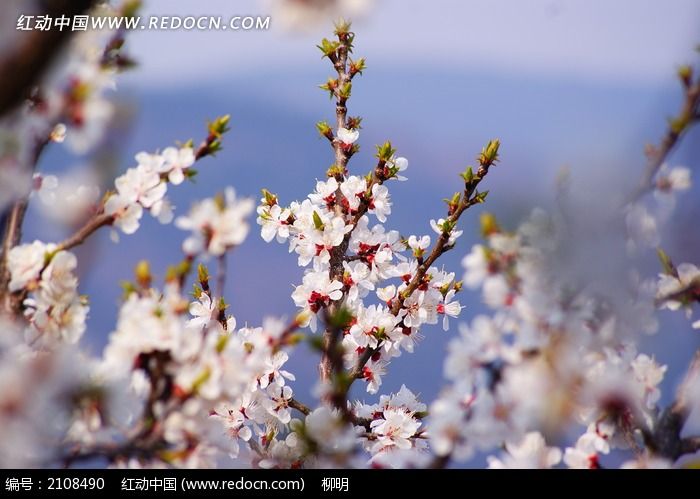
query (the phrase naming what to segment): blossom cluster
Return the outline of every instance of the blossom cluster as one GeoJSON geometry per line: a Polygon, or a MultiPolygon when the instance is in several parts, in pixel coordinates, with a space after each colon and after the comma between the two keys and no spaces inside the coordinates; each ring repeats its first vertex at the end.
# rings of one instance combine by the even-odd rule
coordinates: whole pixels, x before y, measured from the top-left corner
{"type": "MultiPolygon", "coordinates": [[[[566,256],[572,241],[566,219],[537,209],[514,233],[503,230],[491,214],[482,215],[482,230],[487,244],[475,245],[463,261],[465,286],[481,290],[483,302],[494,311],[492,316],[478,315],[469,326],[462,326],[460,338],[451,340],[443,369],[450,384],[430,407],[429,431],[434,452],[459,460],[469,459],[477,452],[487,452],[506,442],[504,457],[489,457],[490,467],[551,467],[561,463],[571,468],[600,468],[601,457],[616,449],[640,449],[660,425],[660,385],[668,368],[636,348],[639,333],[654,333],[658,326],[654,313],[654,304],[673,309],[690,306],[699,274],[695,265],[684,264],[674,267],[666,257],[666,271],[655,284],[650,278],[641,282],[635,272],[629,275],[629,288],[635,291],[623,297],[588,287],[584,278],[562,272],[562,256],[566,256]],[[566,450],[547,446],[541,433],[560,439],[571,424],[582,426],[583,434],[566,450]]],[[[672,460],[643,452],[622,467],[668,467],[672,460]]],[[[669,176],[683,179],[677,190],[687,190],[689,181],[686,168],[674,168],[669,176]]],[[[660,196],[669,196],[670,184],[659,181],[660,196]]],[[[627,240],[639,243],[639,233],[631,229],[627,240]]],[[[694,415],[684,423],[688,428],[697,425],[694,415]]],[[[697,377],[689,379],[688,391],[698,384],[697,377]]]]}
{"type": "MultiPolygon", "coordinates": [[[[298,265],[306,268],[301,284],[296,286],[292,294],[293,301],[307,317],[311,330],[315,331],[331,305],[344,307],[352,317],[342,332],[346,368],[353,367],[368,348],[376,352],[362,369],[369,393],[376,393],[389,360],[404,351],[412,352],[423,324],[435,324],[442,318],[447,327],[447,316],[458,317],[462,307],[453,297],[459,289],[454,274],[432,266],[427,269],[418,288],[406,297],[405,292],[416,274],[431,240],[429,235],[401,237],[398,231],[386,229],[382,223],[372,224],[372,218],[385,223],[393,205],[386,184],[360,176],[350,175],[339,180],[334,177],[316,183],[315,189],[305,200],[281,207],[276,196],[266,192],[257,211],[263,240],[288,243],[290,252],[296,253],[298,265]]],[[[403,178],[398,174],[407,168],[408,160],[393,155],[386,160],[387,180],[403,178]]],[[[341,128],[337,133],[339,141],[345,146],[353,146],[360,132],[341,128]]],[[[441,221],[432,220],[436,234],[442,234],[441,221]]],[[[452,245],[462,231],[453,230],[450,237],[452,245]]]]}
{"type": "Polygon", "coordinates": [[[185,172],[195,161],[195,155],[192,147],[184,147],[180,148],[168,147],[160,154],[150,154],[142,151],[136,155],[137,166],[129,169],[121,176],[115,180],[116,191],[107,198],[104,208],[105,213],[114,217],[114,225],[126,234],[132,234],[138,229],[144,209],[149,210],[151,214],[164,224],[170,223],[173,218],[172,205],[166,196],[167,188],[167,180],[174,185],[182,183],[185,178],[185,172]]]}
{"type": "MultiPolygon", "coordinates": [[[[295,379],[292,374],[284,370],[288,355],[284,348],[290,332],[285,324],[275,319],[266,320],[259,328],[244,327],[237,329],[235,317],[225,314],[220,301],[213,298],[211,290],[198,290],[196,300],[190,303],[181,293],[177,283],[170,282],[162,291],[152,288],[133,290],[128,296],[121,307],[115,331],[111,335],[98,371],[114,385],[120,379],[141,400],[157,395],[157,401],[147,403],[146,408],[160,422],[149,429],[152,438],[161,440],[170,450],[153,458],[172,465],[189,466],[213,466],[218,462],[237,458],[240,446],[251,441],[267,451],[273,438],[291,421],[289,402],[293,391],[286,381],[295,379]],[[155,385],[167,381],[162,389],[155,385]]],[[[140,462],[140,466],[158,464],[154,461],[150,463],[140,462]]]]}
{"type": "Polygon", "coordinates": [[[86,298],[78,294],[78,280],[75,274],[77,263],[75,255],[69,251],[58,250],[54,244],[46,244],[37,240],[32,243],[16,246],[10,250],[8,257],[11,279],[8,286],[9,292],[19,292],[23,298],[24,314],[28,323],[24,334],[30,344],[39,341],[45,344],[60,342],[76,343],[85,331],[87,314],[89,310],[86,298]]]}

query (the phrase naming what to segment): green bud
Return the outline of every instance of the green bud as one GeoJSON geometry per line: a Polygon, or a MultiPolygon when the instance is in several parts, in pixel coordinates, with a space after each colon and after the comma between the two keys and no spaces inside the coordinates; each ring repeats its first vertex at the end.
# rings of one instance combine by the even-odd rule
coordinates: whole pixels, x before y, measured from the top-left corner
{"type": "Polygon", "coordinates": [[[395,154],[396,150],[392,148],[391,142],[387,141],[380,146],[376,146],[377,150],[376,157],[382,161],[389,161],[392,157],[395,154]]]}
{"type": "Polygon", "coordinates": [[[334,164],[329,167],[329,168],[326,173],[328,178],[333,177],[337,177],[335,178],[342,177],[345,173],[345,169],[338,165],[334,164]]]}
{"type": "Polygon", "coordinates": [[[151,284],[151,280],[152,278],[149,264],[147,260],[142,260],[137,263],[134,270],[135,278],[136,282],[143,288],[149,288],[151,284]]]}
{"type": "Polygon", "coordinates": [[[485,202],[486,199],[489,193],[489,191],[484,191],[480,193],[478,191],[473,198],[475,202],[480,204],[485,202]]]}
{"type": "Polygon", "coordinates": [[[263,188],[262,191],[264,203],[268,206],[273,206],[277,204],[278,200],[277,196],[266,189],[263,188]]]}
{"type": "Polygon", "coordinates": [[[349,68],[349,72],[351,77],[355,76],[357,74],[361,74],[366,67],[365,60],[363,57],[358,59],[350,62],[349,68]]]}
{"type": "Polygon", "coordinates": [[[227,309],[228,307],[223,297],[221,297],[218,302],[218,309],[219,311],[223,311],[227,309]]]}
{"type": "Polygon", "coordinates": [[[208,129],[209,133],[216,137],[220,137],[231,129],[228,127],[230,120],[230,115],[226,114],[228,115],[221,116],[212,121],[208,123],[208,129]]]}
{"type": "Polygon", "coordinates": [[[474,177],[473,168],[469,165],[464,172],[459,174],[466,184],[470,184],[473,181],[474,177]]]}
{"type": "Polygon", "coordinates": [[[314,225],[317,230],[323,230],[325,226],[318,212],[314,211],[313,214],[313,219],[314,225]]]}
{"type": "Polygon", "coordinates": [[[352,83],[348,81],[340,88],[339,95],[342,99],[347,99],[350,97],[352,88],[352,83]]]}
{"type": "Polygon", "coordinates": [[[322,58],[328,57],[329,58],[335,58],[335,54],[341,43],[337,41],[331,41],[325,38],[323,38],[320,45],[316,45],[322,53],[322,58]]]}
{"type": "Polygon", "coordinates": [[[215,139],[208,143],[207,148],[207,153],[205,154],[209,155],[214,156],[223,149],[221,141],[219,139],[215,139]]]}
{"type": "Polygon", "coordinates": [[[685,115],[681,115],[681,116],[673,118],[669,118],[669,126],[671,130],[674,134],[679,134],[683,132],[687,126],[689,122],[689,118],[685,115]]]}
{"type": "Polygon", "coordinates": [[[354,117],[348,117],[347,120],[346,124],[346,128],[354,130],[357,129],[361,129],[361,124],[362,118],[358,116],[354,117]]]}
{"type": "Polygon", "coordinates": [[[665,274],[670,275],[677,275],[676,269],[667,253],[661,248],[657,248],[657,255],[661,264],[663,270],[665,274]]]}
{"type": "Polygon", "coordinates": [[[447,203],[450,213],[451,214],[456,208],[459,204],[461,198],[461,194],[460,192],[456,192],[452,197],[453,198],[444,198],[443,201],[447,203]]]}
{"type": "Polygon", "coordinates": [[[333,98],[336,88],[337,90],[338,84],[338,80],[336,79],[329,78],[325,84],[319,85],[319,89],[320,88],[329,92],[329,98],[333,98]]]}
{"type": "Polygon", "coordinates": [[[456,222],[451,220],[448,217],[443,223],[441,229],[442,227],[442,232],[445,234],[450,234],[454,228],[456,224],[456,222]]]}
{"type": "Polygon", "coordinates": [[[213,198],[214,203],[218,210],[222,212],[226,209],[226,201],[225,197],[223,193],[217,193],[213,198]]]}
{"type": "Polygon", "coordinates": [[[350,33],[351,22],[347,21],[341,18],[334,23],[335,27],[334,33],[338,36],[346,35],[350,33]]]}
{"type": "Polygon", "coordinates": [[[677,74],[682,83],[686,88],[690,87],[692,82],[693,72],[692,67],[688,65],[683,65],[678,68],[677,74]]]}
{"type": "Polygon", "coordinates": [[[329,139],[329,140],[333,140],[333,133],[330,125],[325,121],[320,121],[316,123],[316,127],[320,135],[329,139]]]}
{"type": "Polygon", "coordinates": [[[208,290],[208,285],[209,275],[207,267],[202,263],[201,262],[198,266],[198,280],[202,286],[204,290],[208,290]]]}
{"type": "Polygon", "coordinates": [[[501,229],[499,225],[495,216],[491,213],[487,212],[483,212],[480,216],[480,221],[481,233],[483,237],[487,237],[495,233],[500,233],[501,229]]]}
{"type": "Polygon", "coordinates": [[[498,161],[498,153],[500,145],[500,141],[498,139],[494,139],[489,141],[487,145],[483,148],[480,154],[477,159],[482,166],[489,166],[493,164],[498,161]]]}
{"type": "Polygon", "coordinates": [[[165,277],[165,281],[169,283],[174,282],[179,280],[179,274],[177,270],[177,267],[173,265],[169,265],[166,269],[165,277]]]}

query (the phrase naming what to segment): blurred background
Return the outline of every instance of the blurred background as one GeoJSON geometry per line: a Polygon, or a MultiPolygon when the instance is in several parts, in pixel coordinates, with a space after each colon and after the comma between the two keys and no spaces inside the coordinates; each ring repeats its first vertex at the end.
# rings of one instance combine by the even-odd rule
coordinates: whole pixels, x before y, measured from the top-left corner
{"type": "MultiPolygon", "coordinates": [[[[119,77],[114,95],[119,116],[100,155],[77,158],[58,145],[50,148],[38,167],[43,172],[61,172],[90,163],[112,177],[133,164],[136,152],[162,149],[177,140],[202,139],[205,120],[230,112],[233,126],[219,155],[199,163],[196,181],[168,190],[180,215],[195,201],[233,185],[239,194],[259,198],[263,186],[278,194],[282,204],[305,198],[332,162],[332,150],[316,133],[315,122],[333,119],[333,105],[318,87],[332,72],[315,45],[332,34],[332,19],[341,13],[351,17],[356,35],[355,55],[367,57],[367,71],[355,81],[349,112],[363,117],[359,152],[350,162],[351,173],[365,174],[373,165],[374,145],[390,139],[400,155],[409,158],[408,182],[391,184],[393,211],[387,226],[406,234],[432,234],[428,221],[445,215],[443,199],[461,188],[458,175],[491,137],[502,139],[501,162],[485,181],[491,192],[485,209],[495,213],[506,228],[514,228],[535,206],[552,207],[557,199],[556,183],[562,169],[570,171],[569,188],[583,214],[611,192],[625,193],[637,183],[645,163],[644,145],[661,139],[668,117],[680,107],[681,92],[676,75],[677,66],[699,60],[694,50],[700,40],[700,3],[695,0],[559,0],[481,0],[433,2],[397,0],[295,1],[145,1],[142,15],[271,15],[269,31],[138,31],[127,34],[127,48],[140,67],[119,77]]],[[[79,250],[82,292],[90,296],[91,312],[84,343],[95,355],[100,353],[115,323],[121,291],[118,281],[131,278],[134,265],[143,258],[151,261],[156,275],[162,278],[166,265],[179,261],[184,232],[145,216],[141,230],[114,245],[105,229],[79,250]]],[[[259,325],[265,315],[292,317],[296,310],[289,295],[304,273],[283,245],[263,243],[253,219],[248,240],[229,257],[227,296],[239,324],[259,325]]],[[[381,392],[397,390],[403,383],[430,402],[442,383],[442,360],[447,342],[458,332],[425,327],[425,338],[415,354],[394,359],[381,392]]],[[[663,313],[661,331],[645,343],[662,363],[670,364],[666,388],[676,385],[690,353],[700,345],[700,336],[680,314],[663,313]]],[[[665,246],[675,260],[700,263],[698,188],[680,198],[671,233],[665,235],[665,246]]],[[[287,365],[297,376],[295,390],[301,400],[311,400],[318,355],[301,346],[287,365]]],[[[461,276],[460,258],[478,241],[478,208],[463,217],[464,237],[440,262],[461,276]]],[[[24,239],[58,240],[64,233],[31,207],[24,239]]],[[[696,168],[700,152],[697,130],[689,134],[670,162],[696,168]]],[[[477,292],[465,291],[461,297],[464,320],[486,311],[477,292]]],[[[642,259],[648,277],[659,271],[653,253],[642,259]]],[[[16,19],[3,19],[3,37],[9,37],[16,19]]],[[[356,396],[369,402],[375,400],[357,383],[356,396]]]]}

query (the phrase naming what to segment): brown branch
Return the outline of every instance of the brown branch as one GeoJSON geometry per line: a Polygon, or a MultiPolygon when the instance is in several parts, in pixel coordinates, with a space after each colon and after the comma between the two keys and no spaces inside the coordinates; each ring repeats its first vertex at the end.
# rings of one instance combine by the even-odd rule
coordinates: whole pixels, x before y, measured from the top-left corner
{"type": "MultiPolygon", "coordinates": [[[[0,248],[0,302],[6,312],[12,312],[15,308],[13,304],[14,300],[10,299],[10,295],[7,289],[11,278],[9,269],[7,267],[7,260],[11,249],[19,244],[21,240],[23,222],[28,206],[31,189],[30,185],[30,191],[25,193],[18,199],[14,203],[6,216],[2,244],[0,248]]],[[[31,159],[31,163],[27,166],[27,170],[33,172],[35,170],[41,155],[49,141],[48,136],[37,140],[35,145],[31,159]]]]}
{"type": "MultiPolygon", "coordinates": [[[[339,24],[336,30],[339,44],[336,54],[330,58],[338,76],[338,83],[334,91],[336,102],[336,131],[346,127],[347,111],[347,102],[348,96],[343,95],[343,88],[353,79],[348,70],[348,55],[351,49],[352,35],[347,29],[341,29],[342,24],[339,24]]],[[[322,354],[319,366],[319,377],[322,382],[326,382],[330,380],[332,372],[342,370],[342,353],[339,358],[340,366],[334,365],[332,351],[336,349],[341,331],[337,328],[328,328],[324,329],[322,344],[322,354]]],[[[331,250],[329,276],[332,280],[339,278],[343,272],[343,263],[349,243],[349,238],[346,237],[341,244],[331,250]]],[[[344,148],[340,140],[336,138],[332,143],[335,155],[335,164],[338,172],[345,172],[349,158],[349,153],[344,148]]],[[[336,208],[342,211],[342,200],[344,196],[339,186],[336,192],[336,208]]],[[[332,304],[327,312],[332,316],[338,312],[336,304],[332,304]]]]}
{"type": "Polygon", "coordinates": [[[299,401],[294,398],[288,400],[288,406],[294,409],[295,409],[301,413],[306,416],[310,414],[312,412],[310,408],[306,405],[299,401]]]}
{"type": "MultiPolygon", "coordinates": [[[[41,78],[72,34],[71,30],[50,29],[45,31],[41,30],[23,31],[20,39],[13,45],[14,50],[0,61],[0,74],[5,75],[0,81],[0,116],[12,111],[27,97],[29,91],[41,78]]],[[[45,0],[39,3],[45,8],[39,14],[55,18],[64,15],[68,17],[84,13],[95,4],[97,0],[45,0]]]]}
{"type": "Polygon", "coordinates": [[[359,356],[357,361],[355,365],[350,371],[348,376],[351,384],[354,380],[363,378],[363,371],[364,367],[371,357],[380,349],[380,344],[375,348],[368,348],[359,356]]]}
{"type": "Polygon", "coordinates": [[[68,250],[83,243],[86,239],[100,228],[106,226],[111,225],[115,219],[114,215],[108,215],[101,211],[85,223],[85,225],[72,235],[57,245],[57,250],[68,250]]]}

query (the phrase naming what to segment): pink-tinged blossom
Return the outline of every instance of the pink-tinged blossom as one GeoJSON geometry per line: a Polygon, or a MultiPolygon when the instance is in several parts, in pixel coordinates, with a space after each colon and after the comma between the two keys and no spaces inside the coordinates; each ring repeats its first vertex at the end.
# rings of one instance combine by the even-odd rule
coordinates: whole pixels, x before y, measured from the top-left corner
{"type": "Polygon", "coordinates": [[[455,294],[455,290],[451,290],[446,293],[443,301],[437,305],[437,313],[444,316],[443,319],[443,328],[446,332],[449,327],[448,317],[457,318],[461,312],[462,307],[458,301],[452,301],[455,294]]]}

